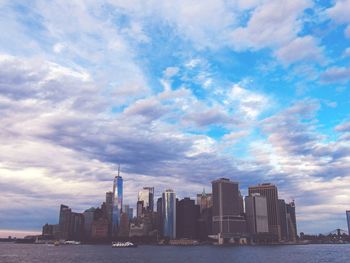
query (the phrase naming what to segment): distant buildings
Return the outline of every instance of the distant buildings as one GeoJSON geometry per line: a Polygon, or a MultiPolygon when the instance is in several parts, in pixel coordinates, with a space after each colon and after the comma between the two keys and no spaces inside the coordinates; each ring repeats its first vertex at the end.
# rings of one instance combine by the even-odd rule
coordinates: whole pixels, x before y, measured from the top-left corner
{"type": "MultiPolygon", "coordinates": [[[[144,242],[154,242],[159,239],[165,242],[177,242],[170,240],[177,239],[189,241],[194,240],[206,241],[216,239],[220,244],[225,243],[244,244],[249,243],[294,242],[298,239],[297,232],[295,202],[287,203],[282,199],[278,199],[277,187],[272,184],[260,184],[248,188],[249,195],[245,197],[244,202],[237,182],[233,182],[226,178],[222,178],[212,181],[212,193],[203,192],[196,195],[196,201],[188,197],[178,200],[175,191],[170,189],[164,191],[161,197],[157,198],[156,211],[154,211],[154,187],[143,187],[138,193],[136,207],[136,217],[133,217],[133,209],[128,205],[123,205],[123,180],[118,171],[118,175],[113,179],[113,191],[106,193],[106,200],[97,208],[92,207],[81,213],[72,212],[71,208],[65,205],[60,206],[59,225],[51,225],[47,224],[43,225],[42,237],[47,239],[82,240],[89,242],[105,242],[115,240],[135,239],[144,242]]],[[[350,211],[347,211],[348,226],[350,227],[350,211]]]]}
{"type": "Polygon", "coordinates": [[[265,184],[260,184],[257,186],[252,186],[248,188],[249,195],[251,195],[255,193],[259,193],[262,196],[266,197],[268,216],[269,232],[274,235],[275,235],[276,239],[276,241],[281,240],[281,234],[280,217],[279,213],[278,196],[278,191],[276,186],[272,184],[268,183],[263,183],[265,184]]]}
{"type": "Polygon", "coordinates": [[[173,190],[169,189],[162,194],[162,209],[163,231],[163,236],[171,239],[175,239],[176,237],[176,194],[173,190]]]}

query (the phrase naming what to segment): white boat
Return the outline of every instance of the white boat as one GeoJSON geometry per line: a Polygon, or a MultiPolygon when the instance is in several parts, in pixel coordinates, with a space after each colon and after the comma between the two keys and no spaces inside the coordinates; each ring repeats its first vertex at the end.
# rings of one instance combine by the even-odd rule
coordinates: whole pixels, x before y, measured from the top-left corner
{"type": "Polygon", "coordinates": [[[112,242],[112,247],[115,248],[126,248],[137,247],[137,245],[131,242],[112,242]]]}
{"type": "Polygon", "coordinates": [[[64,241],[64,244],[67,245],[79,245],[82,243],[78,241],[64,241]]]}

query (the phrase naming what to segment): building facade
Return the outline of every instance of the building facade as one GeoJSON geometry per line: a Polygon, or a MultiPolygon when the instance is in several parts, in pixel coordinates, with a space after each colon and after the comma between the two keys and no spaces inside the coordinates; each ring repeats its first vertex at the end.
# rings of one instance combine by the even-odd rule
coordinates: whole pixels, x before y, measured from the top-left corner
{"type": "Polygon", "coordinates": [[[269,232],[268,225],[268,217],[266,197],[262,196],[258,194],[254,194],[245,198],[245,204],[247,224],[247,229],[250,234],[255,235],[262,233],[267,233],[269,232]]]}
{"type": "Polygon", "coordinates": [[[175,239],[176,237],[176,194],[173,190],[169,189],[162,194],[162,214],[163,232],[163,236],[171,239],[175,239]]]}
{"type": "Polygon", "coordinates": [[[346,213],[347,223],[348,229],[348,233],[350,236],[350,210],[347,210],[346,213]]]}
{"type": "Polygon", "coordinates": [[[257,186],[252,186],[248,188],[249,195],[251,195],[255,193],[259,193],[261,196],[265,196],[266,198],[267,204],[268,218],[269,228],[269,232],[274,235],[275,235],[276,239],[277,240],[281,240],[281,230],[279,214],[278,197],[278,191],[276,186],[272,184],[268,183],[264,183],[266,184],[260,184],[257,186]]]}
{"type": "Polygon", "coordinates": [[[177,215],[176,222],[176,230],[177,232],[176,237],[179,238],[196,239],[197,237],[196,228],[197,230],[197,220],[199,217],[199,206],[195,205],[195,201],[190,199],[191,198],[185,198],[177,202],[176,215],[177,215]]]}
{"type": "Polygon", "coordinates": [[[212,182],[213,205],[212,220],[213,227],[211,232],[219,238],[219,242],[221,242],[222,238],[225,240],[229,239],[230,240],[234,239],[235,241],[246,234],[247,233],[246,226],[246,220],[242,214],[242,210],[243,204],[241,204],[242,200],[239,189],[239,186],[237,182],[233,182],[226,178],[222,178],[212,182]]]}
{"type": "Polygon", "coordinates": [[[148,212],[153,212],[154,210],[154,187],[144,187],[143,189],[139,191],[138,196],[138,201],[143,201],[143,209],[148,212]]]}
{"type": "Polygon", "coordinates": [[[118,228],[120,223],[120,218],[122,210],[123,200],[123,181],[122,177],[119,175],[114,178],[113,188],[112,217],[112,231],[113,236],[116,236],[118,232],[118,228]]]}

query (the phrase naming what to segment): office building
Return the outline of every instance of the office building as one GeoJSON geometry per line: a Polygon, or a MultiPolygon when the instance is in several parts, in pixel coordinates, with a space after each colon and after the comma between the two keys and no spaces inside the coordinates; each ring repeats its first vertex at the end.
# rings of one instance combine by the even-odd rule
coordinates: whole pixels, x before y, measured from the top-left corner
{"type": "Polygon", "coordinates": [[[285,201],[282,199],[278,199],[279,216],[281,233],[281,239],[284,240],[288,240],[288,232],[287,215],[287,210],[285,201]]]}
{"type": "Polygon", "coordinates": [[[163,236],[163,220],[162,203],[162,199],[161,197],[157,199],[157,225],[156,227],[158,231],[159,236],[163,236]]]}
{"type": "Polygon", "coordinates": [[[346,211],[346,215],[348,230],[348,235],[350,235],[350,210],[348,210],[346,211]]]}
{"type": "Polygon", "coordinates": [[[86,210],[83,212],[84,218],[84,239],[90,239],[91,237],[91,232],[92,224],[94,220],[94,216],[96,208],[92,207],[91,208],[86,210]]]}
{"type": "Polygon", "coordinates": [[[123,212],[127,214],[128,216],[129,221],[133,219],[133,208],[132,208],[128,205],[124,205],[123,212]]]}
{"type": "Polygon", "coordinates": [[[144,205],[143,201],[137,201],[136,209],[137,219],[141,219],[142,215],[143,217],[144,211],[144,205]]]}
{"type": "Polygon", "coordinates": [[[295,202],[294,201],[290,202],[292,203],[286,204],[287,224],[287,237],[289,241],[296,241],[298,237],[297,232],[296,212],[295,203],[295,202]]]}
{"type": "Polygon", "coordinates": [[[202,212],[202,211],[206,209],[211,208],[213,204],[212,199],[212,194],[210,193],[205,193],[205,189],[202,190],[204,191],[200,194],[197,194],[197,205],[199,205],[201,214],[202,212]]]}
{"type": "Polygon", "coordinates": [[[139,191],[138,196],[138,201],[143,201],[143,207],[144,211],[151,212],[155,211],[154,210],[154,187],[144,187],[143,189],[139,191]]]}
{"type": "Polygon", "coordinates": [[[247,224],[247,229],[249,233],[253,235],[257,235],[261,233],[267,233],[269,232],[268,225],[268,217],[266,197],[262,196],[259,194],[253,194],[250,196],[245,197],[245,204],[247,224]]]}
{"type": "Polygon", "coordinates": [[[243,206],[241,203],[242,202],[242,198],[240,194],[238,182],[233,182],[226,178],[222,178],[212,182],[213,206],[213,215],[212,219],[213,229],[212,228],[213,234],[217,236],[219,243],[228,241],[232,243],[241,242],[241,237],[246,236],[246,222],[241,210],[243,206]]]}
{"type": "Polygon", "coordinates": [[[113,205],[112,212],[112,228],[113,236],[116,236],[118,232],[118,227],[120,222],[120,218],[122,210],[123,200],[123,180],[121,176],[120,175],[120,167],[118,170],[118,175],[114,178],[113,189],[113,198],[112,207],[113,205]]]}
{"type": "Polygon", "coordinates": [[[267,204],[268,218],[269,228],[269,232],[275,236],[276,240],[280,240],[281,238],[281,233],[280,222],[278,204],[278,191],[276,186],[272,184],[268,183],[263,183],[265,184],[260,184],[257,186],[252,186],[248,188],[249,195],[251,195],[255,193],[259,193],[261,196],[265,196],[266,198],[267,204]]]}
{"type": "Polygon", "coordinates": [[[196,239],[196,230],[197,226],[196,224],[199,217],[199,206],[195,205],[195,201],[190,199],[191,198],[185,198],[177,202],[176,213],[176,237],[179,238],[196,239]]]}
{"type": "Polygon", "coordinates": [[[163,236],[171,239],[175,239],[176,237],[176,194],[173,190],[169,189],[162,194],[162,208],[163,232],[163,236]]]}

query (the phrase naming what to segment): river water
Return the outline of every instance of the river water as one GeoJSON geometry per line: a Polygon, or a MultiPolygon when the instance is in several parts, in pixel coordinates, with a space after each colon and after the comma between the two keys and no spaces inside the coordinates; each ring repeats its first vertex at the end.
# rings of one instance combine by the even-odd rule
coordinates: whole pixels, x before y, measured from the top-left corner
{"type": "Polygon", "coordinates": [[[256,246],[234,247],[203,246],[189,247],[157,246],[140,246],[136,248],[115,248],[105,245],[63,245],[56,247],[45,245],[4,243],[0,243],[0,263],[40,263],[44,262],[51,263],[107,263],[111,262],[122,263],[147,263],[145,262],[166,263],[200,262],[209,263],[225,262],[236,263],[278,263],[276,262],[290,263],[294,262],[301,263],[328,263],[332,262],[339,263],[343,263],[350,262],[350,244],[338,245],[312,245],[256,246]]]}

